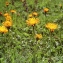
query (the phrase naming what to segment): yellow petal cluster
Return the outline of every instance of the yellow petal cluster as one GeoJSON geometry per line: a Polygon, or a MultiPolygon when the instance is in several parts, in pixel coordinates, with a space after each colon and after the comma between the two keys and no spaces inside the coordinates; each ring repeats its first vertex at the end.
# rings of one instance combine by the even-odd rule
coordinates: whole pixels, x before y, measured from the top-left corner
{"type": "Polygon", "coordinates": [[[6,20],[2,23],[3,25],[4,26],[0,26],[0,33],[7,33],[9,28],[12,26],[12,20],[10,14],[6,12],[4,15],[5,19],[6,20]]]}
{"type": "Polygon", "coordinates": [[[12,21],[12,19],[10,15],[9,15],[5,17],[6,21],[12,21]]]}
{"type": "Polygon", "coordinates": [[[37,18],[28,18],[30,19],[26,20],[27,25],[33,26],[39,22],[39,19],[37,18]]]}
{"type": "Polygon", "coordinates": [[[4,17],[10,16],[8,15],[10,14],[6,12],[4,15],[4,17]]]}
{"type": "Polygon", "coordinates": [[[31,13],[35,16],[38,16],[38,13],[36,12],[31,13]]]}
{"type": "Polygon", "coordinates": [[[9,13],[6,12],[4,15],[4,16],[6,20],[2,23],[3,25],[4,26],[8,28],[10,28],[12,25],[12,19],[9,13]]]}
{"type": "Polygon", "coordinates": [[[12,22],[10,21],[5,21],[4,23],[3,21],[3,26],[8,27],[12,26],[12,22]]]}
{"type": "Polygon", "coordinates": [[[58,28],[58,25],[55,23],[48,23],[44,26],[47,26],[45,27],[51,30],[49,31],[53,31],[58,28]]]}
{"type": "Polygon", "coordinates": [[[44,8],[44,12],[48,12],[50,10],[48,8],[44,8]]]}
{"type": "Polygon", "coordinates": [[[12,19],[9,13],[6,12],[4,15],[4,16],[7,22],[8,21],[12,21],[12,19]]]}
{"type": "Polygon", "coordinates": [[[0,33],[7,33],[8,31],[8,29],[4,26],[0,26],[0,33]]]}
{"type": "Polygon", "coordinates": [[[16,13],[16,10],[12,10],[9,12],[13,13],[16,13]]]}
{"type": "Polygon", "coordinates": [[[29,16],[29,18],[33,17],[38,16],[38,13],[36,12],[31,12],[33,13],[29,14],[28,18],[29,16]]]}
{"type": "Polygon", "coordinates": [[[42,34],[36,34],[35,37],[37,40],[42,38],[42,34]]]}

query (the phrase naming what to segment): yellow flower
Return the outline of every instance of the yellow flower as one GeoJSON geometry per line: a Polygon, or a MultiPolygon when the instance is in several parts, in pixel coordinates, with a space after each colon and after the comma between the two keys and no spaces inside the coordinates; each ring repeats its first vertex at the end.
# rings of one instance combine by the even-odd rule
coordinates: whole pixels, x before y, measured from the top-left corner
{"type": "Polygon", "coordinates": [[[48,8],[44,8],[44,12],[48,12],[50,10],[48,8]]]}
{"type": "Polygon", "coordinates": [[[8,27],[12,26],[12,22],[10,21],[6,21],[2,23],[4,26],[8,28],[8,27]]]}
{"type": "Polygon", "coordinates": [[[58,26],[58,25],[54,23],[48,23],[44,26],[49,29],[50,29],[51,33],[52,32],[59,27],[58,26]]]}
{"type": "Polygon", "coordinates": [[[37,40],[42,38],[42,34],[36,34],[35,37],[37,40]]]}
{"type": "Polygon", "coordinates": [[[31,14],[30,13],[28,17],[31,18],[34,16],[31,14]]]}
{"type": "Polygon", "coordinates": [[[34,15],[32,16],[38,16],[38,13],[36,12],[31,13],[34,15]]]}
{"type": "Polygon", "coordinates": [[[37,12],[34,12],[28,15],[30,16],[27,17],[31,18],[39,15],[38,14],[37,12]]]}
{"type": "Polygon", "coordinates": [[[6,4],[7,7],[9,4],[9,2],[4,3],[6,4]]]}
{"type": "Polygon", "coordinates": [[[6,19],[6,21],[12,21],[11,16],[9,15],[5,17],[6,19]]]}
{"type": "Polygon", "coordinates": [[[33,26],[39,22],[39,19],[37,18],[28,18],[30,19],[26,20],[26,23],[31,26],[33,26]]]}
{"type": "Polygon", "coordinates": [[[12,19],[9,13],[6,12],[4,15],[4,16],[7,22],[8,21],[12,21],[12,19]]]}
{"type": "Polygon", "coordinates": [[[6,12],[4,15],[4,17],[10,16],[8,15],[10,14],[6,12]]]}
{"type": "Polygon", "coordinates": [[[7,33],[8,31],[8,29],[4,26],[0,26],[0,32],[3,33],[7,33]]]}
{"type": "Polygon", "coordinates": [[[16,13],[16,11],[14,10],[9,11],[12,13],[16,13]]]}

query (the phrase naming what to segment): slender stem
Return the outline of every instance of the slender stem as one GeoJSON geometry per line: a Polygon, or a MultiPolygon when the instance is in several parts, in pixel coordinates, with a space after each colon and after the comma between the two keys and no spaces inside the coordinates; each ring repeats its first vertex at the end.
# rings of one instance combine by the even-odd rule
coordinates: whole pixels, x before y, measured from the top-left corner
{"type": "MultiPolygon", "coordinates": [[[[33,50],[33,54],[32,52],[33,56],[32,63],[37,63],[37,55],[36,57],[37,48],[36,50],[34,46],[33,50]]],[[[37,44],[33,45],[36,46],[36,45],[37,44]]]]}
{"type": "Polygon", "coordinates": [[[52,32],[50,32],[50,42],[52,42],[52,32]]]}
{"type": "Polygon", "coordinates": [[[52,32],[50,32],[50,53],[51,55],[51,50],[53,45],[52,38],[52,32]]]}
{"type": "Polygon", "coordinates": [[[61,31],[59,31],[60,35],[60,43],[61,41],[61,31]]]}
{"type": "MultiPolygon", "coordinates": [[[[37,61],[36,54],[33,54],[33,56],[32,63],[37,63],[37,61]]],[[[34,53],[35,53],[35,52],[34,51],[34,53]]]]}
{"type": "Polygon", "coordinates": [[[33,26],[33,35],[35,35],[35,26],[33,26]]]}

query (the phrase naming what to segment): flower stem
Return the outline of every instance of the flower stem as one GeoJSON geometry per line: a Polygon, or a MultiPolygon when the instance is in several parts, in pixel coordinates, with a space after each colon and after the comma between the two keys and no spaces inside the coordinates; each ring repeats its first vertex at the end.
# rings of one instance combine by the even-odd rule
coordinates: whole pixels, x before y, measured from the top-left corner
{"type": "Polygon", "coordinates": [[[51,50],[53,46],[53,45],[52,38],[53,40],[52,36],[52,32],[50,32],[50,53],[51,55],[51,50]]]}
{"type": "Polygon", "coordinates": [[[35,26],[33,26],[33,35],[35,35],[35,26]]]}

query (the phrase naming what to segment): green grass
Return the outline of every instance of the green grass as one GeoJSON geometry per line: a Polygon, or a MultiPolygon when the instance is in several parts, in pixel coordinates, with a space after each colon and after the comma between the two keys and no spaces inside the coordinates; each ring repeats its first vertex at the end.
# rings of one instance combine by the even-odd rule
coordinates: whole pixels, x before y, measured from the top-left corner
{"type": "MultiPolygon", "coordinates": [[[[62,5],[62,9],[61,10],[59,5],[61,4],[63,4],[63,0],[38,0],[37,6],[34,2],[34,0],[26,0],[27,4],[28,11],[25,11],[25,8],[27,7],[23,7],[23,3],[19,0],[15,0],[14,3],[14,5],[10,4],[7,9],[6,5],[5,7],[5,2],[7,1],[3,0],[2,1],[0,0],[0,12],[2,12],[4,14],[6,11],[10,13],[11,15],[10,10],[14,9],[18,12],[15,14],[13,14],[13,17],[11,14],[13,21],[12,19],[13,23],[13,27],[12,25],[11,28],[10,28],[8,33],[2,35],[0,32],[0,63],[63,63],[63,5],[62,5]],[[33,31],[32,26],[27,26],[26,21],[28,19],[28,15],[34,11],[36,11],[39,15],[38,17],[40,21],[40,23],[36,25],[35,30],[36,33],[41,33],[43,36],[44,37],[36,42],[36,40],[33,36],[32,31],[33,31]],[[58,24],[58,29],[57,29],[53,32],[53,36],[50,36],[50,34],[49,30],[45,28],[45,24],[49,22],[54,22],[58,24]],[[43,12],[43,8],[45,8],[45,7],[49,8],[49,12],[48,12],[46,17],[43,12]],[[17,16],[17,14],[20,14],[20,16],[17,16]]],[[[1,20],[4,21],[5,21],[5,18],[2,16],[0,16],[0,25],[2,25],[1,20]]],[[[6,0],[9,1],[11,4],[11,0],[6,0]]]]}

